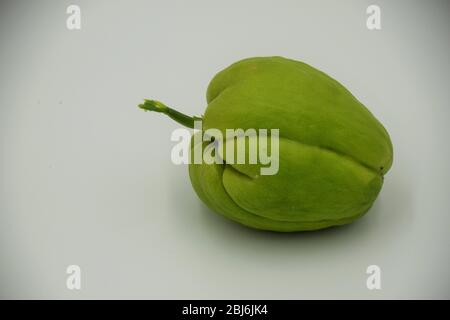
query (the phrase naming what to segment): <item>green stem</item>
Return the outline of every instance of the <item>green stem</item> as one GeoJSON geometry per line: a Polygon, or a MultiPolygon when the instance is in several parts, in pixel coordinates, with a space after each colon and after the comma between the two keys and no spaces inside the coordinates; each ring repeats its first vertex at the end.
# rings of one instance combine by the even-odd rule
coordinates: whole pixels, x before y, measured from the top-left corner
{"type": "Polygon", "coordinates": [[[149,100],[145,99],[143,104],[139,104],[139,108],[140,108],[146,111],[153,111],[163,113],[179,123],[185,126],[190,128],[194,128],[194,121],[202,121],[201,117],[192,116],[188,116],[171,108],[160,102],[156,100],[149,100]]]}

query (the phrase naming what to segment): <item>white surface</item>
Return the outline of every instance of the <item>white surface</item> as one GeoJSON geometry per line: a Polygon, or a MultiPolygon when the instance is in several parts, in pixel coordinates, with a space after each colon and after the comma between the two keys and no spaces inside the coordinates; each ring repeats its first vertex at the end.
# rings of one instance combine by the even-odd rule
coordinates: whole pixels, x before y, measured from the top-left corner
{"type": "Polygon", "coordinates": [[[11,1],[0,4],[0,93],[0,298],[223,298],[276,299],[323,298],[450,298],[449,163],[449,3],[444,1],[377,1],[382,10],[382,31],[368,31],[365,25],[367,1],[127,1],[76,1],[82,9],[82,30],[68,31],[65,23],[68,1],[11,1]],[[191,189],[186,167],[170,163],[170,134],[178,125],[167,118],[136,109],[142,98],[157,98],[189,114],[201,114],[206,106],[204,95],[209,81],[215,73],[242,57],[280,55],[307,62],[331,75],[351,90],[388,129],[394,144],[395,161],[376,204],[366,216],[350,226],[312,233],[280,234],[257,232],[235,224],[207,210],[191,189]],[[382,267],[382,291],[369,291],[366,287],[366,267],[372,263],[382,267]],[[74,291],[66,289],[66,266],[77,263],[82,269],[82,290],[74,291]]]}

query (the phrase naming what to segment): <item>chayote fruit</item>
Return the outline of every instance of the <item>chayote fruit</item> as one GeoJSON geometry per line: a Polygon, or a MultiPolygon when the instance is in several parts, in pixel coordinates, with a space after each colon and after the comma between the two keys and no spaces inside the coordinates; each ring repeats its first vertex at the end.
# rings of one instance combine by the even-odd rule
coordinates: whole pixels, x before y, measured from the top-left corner
{"type": "MultiPolygon", "coordinates": [[[[379,193],[383,183],[383,177],[390,168],[393,160],[393,149],[389,135],[380,122],[341,84],[324,73],[304,63],[280,57],[257,57],[238,61],[217,74],[210,83],[207,92],[207,107],[203,118],[189,117],[176,111],[157,101],[147,100],[139,106],[143,109],[165,113],[182,124],[193,128],[193,120],[202,119],[203,130],[216,128],[222,131],[235,128],[279,129],[279,172],[274,175],[257,175],[259,164],[227,164],[224,158],[225,164],[189,164],[189,174],[193,187],[200,198],[209,208],[237,222],[253,228],[283,232],[320,229],[350,223],[367,212],[379,193]]],[[[205,146],[204,142],[196,145],[191,141],[191,150],[205,146]]]]}

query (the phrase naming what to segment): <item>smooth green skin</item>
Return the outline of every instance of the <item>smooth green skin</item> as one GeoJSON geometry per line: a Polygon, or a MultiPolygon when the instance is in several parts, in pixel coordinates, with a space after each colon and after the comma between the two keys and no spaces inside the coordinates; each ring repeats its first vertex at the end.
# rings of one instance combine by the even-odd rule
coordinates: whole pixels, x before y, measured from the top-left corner
{"type": "MultiPolygon", "coordinates": [[[[208,106],[203,118],[203,129],[216,128],[221,130],[243,128],[267,129],[276,128],[280,129],[279,172],[275,175],[258,175],[260,165],[200,164],[189,164],[189,174],[193,187],[202,201],[213,210],[237,222],[253,228],[283,232],[314,230],[350,223],[368,211],[378,195],[383,183],[383,175],[392,167],[393,149],[388,133],[373,115],[342,85],[322,72],[304,63],[279,57],[258,57],[243,60],[235,63],[217,74],[210,83],[207,92],[208,106]]],[[[192,139],[191,148],[202,148],[201,144],[195,145],[192,139]]]]}

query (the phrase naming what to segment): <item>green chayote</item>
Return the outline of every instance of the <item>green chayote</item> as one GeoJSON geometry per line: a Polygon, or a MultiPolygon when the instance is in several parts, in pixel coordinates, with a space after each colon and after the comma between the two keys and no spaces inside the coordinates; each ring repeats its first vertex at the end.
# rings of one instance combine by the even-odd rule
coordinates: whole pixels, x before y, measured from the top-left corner
{"type": "MultiPolygon", "coordinates": [[[[379,193],[383,183],[383,177],[391,167],[393,159],[393,148],[388,133],[378,120],[341,84],[324,73],[304,63],[280,57],[257,57],[238,61],[217,74],[210,83],[207,92],[207,108],[202,118],[189,117],[174,110],[157,101],[147,100],[139,106],[144,109],[165,113],[182,124],[193,128],[193,121],[201,118],[203,129],[216,128],[220,130],[243,128],[268,129],[279,128],[279,169],[276,175],[255,175],[254,165],[224,163],[220,164],[189,164],[189,174],[193,187],[200,198],[209,208],[237,222],[253,228],[283,232],[320,229],[350,223],[368,211],[379,193]]],[[[191,149],[203,147],[204,142],[199,145],[192,142],[191,149]]]]}

